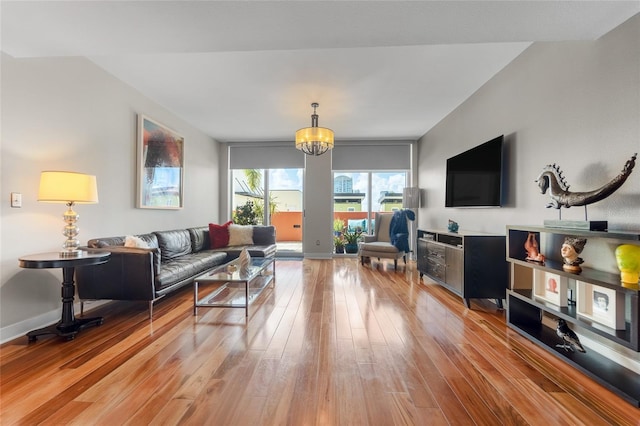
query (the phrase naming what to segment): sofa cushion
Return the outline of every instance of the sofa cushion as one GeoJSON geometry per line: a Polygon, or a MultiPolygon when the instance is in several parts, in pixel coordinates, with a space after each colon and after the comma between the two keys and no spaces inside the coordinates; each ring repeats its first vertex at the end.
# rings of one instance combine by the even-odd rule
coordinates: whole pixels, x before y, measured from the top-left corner
{"type": "Polygon", "coordinates": [[[207,271],[216,266],[223,264],[227,255],[223,252],[218,252],[206,250],[197,253],[193,253],[182,256],[163,263],[161,271],[155,278],[155,284],[156,290],[161,290],[167,287],[183,281],[191,281],[199,275],[207,271]]]}
{"type": "Polygon", "coordinates": [[[191,241],[189,233],[186,229],[179,229],[181,230],[159,231],[153,233],[156,235],[161,252],[162,260],[163,264],[166,261],[191,253],[191,241]]]}
{"type": "Polygon", "coordinates": [[[224,249],[224,251],[227,255],[226,262],[228,262],[239,257],[241,251],[245,248],[247,249],[251,257],[274,257],[276,253],[277,249],[277,244],[271,244],[269,245],[261,245],[239,246],[230,246],[224,249]]]}
{"type": "Polygon", "coordinates": [[[252,245],[253,243],[253,225],[241,225],[231,224],[229,227],[229,239],[228,244],[229,246],[252,245]]]}
{"type": "Polygon", "coordinates": [[[360,246],[360,252],[369,252],[392,253],[398,253],[398,249],[390,243],[377,241],[378,242],[374,242],[362,243],[360,246]]]}
{"type": "Polygon", "coordinates": [[[203,250],[208,250],[210,247],[210,234],[208,226],[200,226],[202,227],[187,228],[191,239],[192,248],[192,252],[196,253],[203,250]]]}
{"type": "Polygon", "coordinates": [[[229,242],[229,233],[228,228],[232,223],[232,221],[229,221],[223,225],[219,225],[211,223],[209,225],[210,248],[219,248],[226,247],[229,242]]]}
{"type": "Polygon", "coordinates": [[[276,239],[275,232],[275,226],[271,225],[253,225],[253,244],[258,245],[267,245],[275,243],[276,239]]]}
{"type": "MultiPolygon", "coordinates": [[[[95,238],[88,241],[87,245],[91,248],[102,248],[110,246],[124,246],[125,244],[126,236],[121,236],[119,237],[111,237],[95,238]]],[[[156,235],[152,233],[148,234],[140,234],[135,236],[147,244],[148,248],[159,248],[158,241],[156,235]]]]}

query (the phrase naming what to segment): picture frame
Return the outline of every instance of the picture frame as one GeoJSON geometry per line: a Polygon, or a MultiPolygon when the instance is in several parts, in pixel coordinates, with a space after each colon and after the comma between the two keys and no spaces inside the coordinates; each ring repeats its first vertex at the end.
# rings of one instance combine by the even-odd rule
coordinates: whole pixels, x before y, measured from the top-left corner
{"type": "Polygon", "coordinates": [[[568,303],[568,293],[567,289],[568,285],[567,278],[554,273],[542,271],[535,269],[534,274],[533,293],[535,298],[545,301],[560,307],[566,307],[568,303]]]}
{"type": "Polygon", "coordinates": [[[138,114],[137,151],[137,207],[149,209],[169,209],[173,210],[183,208],[184,198],[184,138],[178,133],[158,122],[142,114],[138,114]]]}
{"type": "Polygon", "coordinates": [[[580,281],[576,281],[577,291],[577,314],[592,321],[617,330],[625,330],[624,304],[624,294],[611,289],[580,281]]]}

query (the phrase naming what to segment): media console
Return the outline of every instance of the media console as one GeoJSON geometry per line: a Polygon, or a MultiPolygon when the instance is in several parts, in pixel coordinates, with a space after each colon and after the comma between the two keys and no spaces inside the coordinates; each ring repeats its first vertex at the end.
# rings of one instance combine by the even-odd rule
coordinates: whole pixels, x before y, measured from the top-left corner
{"type": "Polygon", "coordinates": [[[502,301],[506,296],[506,291],[508,284],[508,265],[505,259],[505,236],[470,232],[460,232],[456,233],[440,230],[417,230],[417,266],[421,278],[426,275],[436,282],[462,297],[466,306],[470,309],[470,298],[485,298],[496,299],[497,306],[502,307],[502,301]]]}

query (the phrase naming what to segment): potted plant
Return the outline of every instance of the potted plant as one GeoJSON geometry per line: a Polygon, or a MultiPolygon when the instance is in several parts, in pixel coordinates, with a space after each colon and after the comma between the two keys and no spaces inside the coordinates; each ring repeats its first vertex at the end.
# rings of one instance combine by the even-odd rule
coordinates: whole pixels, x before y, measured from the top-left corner
{"type": "Polygon", "coordinates": [[[343,232],[343,237],[345,241],[345,253],[358,253],[358,241],[362,233],[361,227],[358,227],[353,230],[349,230],[347,227],[343,232]]]}
{"type": "Polygon", "coordinates": [[[232,217],[235,224],[244,225],[254,225],[258,224],[258,217],[254,203],[251,201],[247,201],[244,205],[236,207],[232,217]]]}
{"type": "Polygon", "coordinates": [[[344,241],[341,235],[337,236],[334,236],[334,241],[335,253],[344,253],[344,246],[345,248],[344,241]]]}
{"type": "Polygon", "coordinates": [[[333,226],[334,236],[340,236],[345,226],[345,223],[343,219],[337,218],[333,220],[333,226]]]}

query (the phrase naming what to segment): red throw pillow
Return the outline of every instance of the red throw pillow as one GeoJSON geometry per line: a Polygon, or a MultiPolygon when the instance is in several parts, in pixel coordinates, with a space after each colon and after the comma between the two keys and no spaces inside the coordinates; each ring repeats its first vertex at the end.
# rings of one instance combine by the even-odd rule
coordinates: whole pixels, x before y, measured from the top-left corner
{"type": "Polygon", "coordinates": [[[222,248],[227,246],[229,241],[229,232],[228,227],[234,222],[230,221],[222,225],[219,225],[211,223],[209,225],[210,242],[211,248],[222,248]]]}

